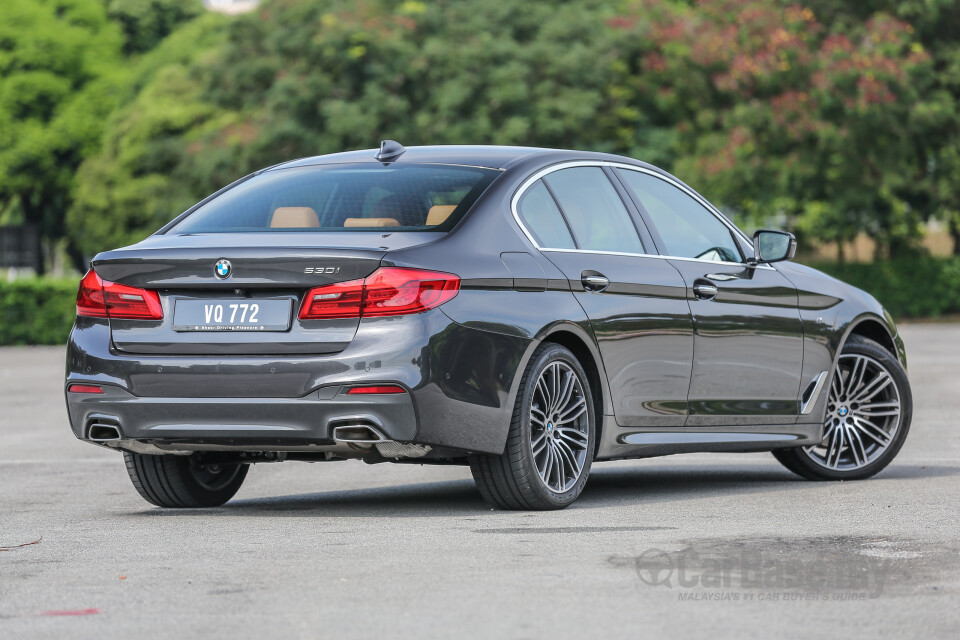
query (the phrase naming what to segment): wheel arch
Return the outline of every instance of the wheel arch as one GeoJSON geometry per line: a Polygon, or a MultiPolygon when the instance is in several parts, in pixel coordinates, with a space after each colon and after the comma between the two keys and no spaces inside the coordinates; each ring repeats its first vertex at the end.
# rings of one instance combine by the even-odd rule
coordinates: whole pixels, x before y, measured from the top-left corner
{"type": "Polygon", "coordinates": [[[561,324],[553,327],[545,332],[541,338],[539,343],[548,342],[558,344],[570,350],[586,372],[593,398],[596,430],[594,456],[599,446],[603,424],[603,417],[605,413],[611,412],[610,395],[601,359],[592,338],[579,326],[568,324],[561,324]]]}
{"type": "MultiPolygon", "coordinates": [[[[839,329],[828,336],[826,347],[830,351],[824,356],[830,357],[828,362],[825,357],[817,360],[823,365],[816,367],[816,372],[825,370],[829,380],[833,380],[840,357],[851,336],[855,335],[875,341],[906,368],[905,354],[902,342],[897,335],[891,318],[879,314],[883,311],[866,310],[856,315],[851,314],[845,319],[841,316],[839,329]]],[[[798,423],[814,422],[822,424],[827,407],[826,394],[822,394],[808,415],[799,415],[798,423]]],[[[805,359],[809,356],[805,353],[805,359]]]]}
{"type": "Polygon", "coordinates": [[[892,336],[879,319],[875,319],[867,316],[852,326],[845,339],[844,344],[848,340],[851,335],[856,335],[870,339],[878,343],[897,357],[897,350],[892,336]]]}
{"type": "Polygon", "coordinates": [[[878,316],[872,313],[866,313],[858,316],[850,322],[837,349],[835,363],[851,335],[857,335],[874,341],[890,352],[906,370],[906,359],[903,344],[892,323],[892,319],[878,316]]]}

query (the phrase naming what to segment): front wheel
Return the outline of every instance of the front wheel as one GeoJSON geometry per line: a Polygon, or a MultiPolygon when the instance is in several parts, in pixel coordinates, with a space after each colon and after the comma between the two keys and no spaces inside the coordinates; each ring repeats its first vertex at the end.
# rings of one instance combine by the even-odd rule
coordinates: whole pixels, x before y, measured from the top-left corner
{"type": "Polygon", "coordinates": [[[776,458],[790,470],[806,478],[816,480],[849,480],[864,479],[874,475],[887,466],[897,454],[905,441],[912,419],[912,396],[906,373],[896,358],[879,344],[871,340],[854,335],[849,338],[840,355],[830,387],[822,441],[814,445],[773,451],[776,458]]]}
{"type": "Polygon", "coordinates": [[[124,457],[128,474],[135,488],[146,501],[158,506],[168,508],[191,508],[220,506],[232,498],[242,485],[248,470],[249,464],[202,464],[195,456],[151,455],[138,454],[124,451],[124,457]]]}
{"type": "Polygon", "coordinates": [[[586,374],[574,355],[567,349],[557,344],[545,343],[534,352],[521,380],[505,451],[502,455],[475,455],[470,457],[470,467],[479,490],[488,502],[502,509],[529,510],[561,509],[572,503],[580,494],[586,482],[592,462],[595,440],[595,417],[593,401],[586,374]]]}

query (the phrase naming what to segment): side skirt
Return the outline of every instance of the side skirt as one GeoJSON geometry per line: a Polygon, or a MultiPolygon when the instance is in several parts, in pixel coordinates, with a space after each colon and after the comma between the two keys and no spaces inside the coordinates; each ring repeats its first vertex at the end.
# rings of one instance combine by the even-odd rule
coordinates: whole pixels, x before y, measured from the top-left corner
{"type": "Polygon", "coordinates": [[[791,424],[703,427],[619,427],[612,416],[605,416],[596,460],[653,457],[681,453],[704,452],[736,452],[765,451],[787,447],[806,446],[819,442],[822,437],[823,424],[791,424]]]}

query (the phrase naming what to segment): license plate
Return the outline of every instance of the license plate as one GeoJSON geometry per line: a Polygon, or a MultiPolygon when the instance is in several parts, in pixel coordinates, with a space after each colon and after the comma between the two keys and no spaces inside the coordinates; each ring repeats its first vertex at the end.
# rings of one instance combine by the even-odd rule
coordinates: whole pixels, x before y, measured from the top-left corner
{"type": "Polygon", "coordinates": [[[290,328],[292,303],[292,299],[240,299],[234,300],[212,299],[177,299],[174,304],[173,330],[178,331],[284,331],[290,328]]]}

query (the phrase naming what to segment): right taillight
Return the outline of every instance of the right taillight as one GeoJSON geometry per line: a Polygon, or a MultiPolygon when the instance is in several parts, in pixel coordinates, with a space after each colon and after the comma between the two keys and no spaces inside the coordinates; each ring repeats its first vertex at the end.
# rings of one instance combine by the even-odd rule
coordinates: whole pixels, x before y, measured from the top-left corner
{"type": "Polygon", "coordinates": [[[159,296],[156,292],[102,280],[94,270],[89,270],[81,281],[77,296],[76,310],[78,316],[123,319],[151,319],[158,320],[163,318],[163,311],[159,296]]]}
{"type": "Polygon", "coordinates": [[[453,274],[416,269],[393,267],[385,267],[379,269],[365,279],[327,285],[310,290],[304,300],[299,313],[299,319],[325,319],[393,316],[419,313],[446,303],[458,294],[460,283],[459,277],[453,274]]]}

